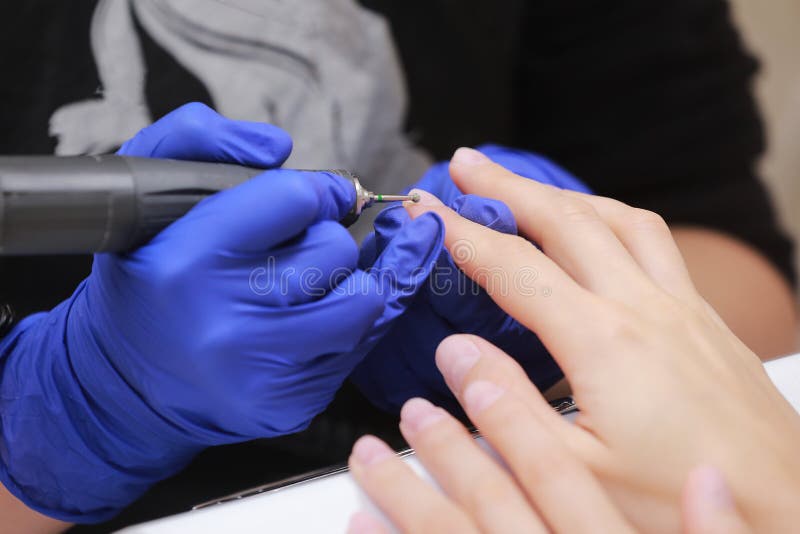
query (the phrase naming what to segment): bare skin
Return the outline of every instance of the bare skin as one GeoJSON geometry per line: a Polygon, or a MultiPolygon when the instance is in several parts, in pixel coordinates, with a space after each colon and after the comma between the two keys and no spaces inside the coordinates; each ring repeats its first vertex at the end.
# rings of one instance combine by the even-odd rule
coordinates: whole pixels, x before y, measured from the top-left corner
{"type": "MultiPolygon", "coordinates": [[[[787,281],[760,253],[741,241],[710,229],[677,226],[671,228],[672,235],[685,261],[691,277],[699,293],[715,309],[737,337],[764,361],[798,352],[798,315],[793,293],[787,281]]],[[[570,395],[571,389],[566,380],[562,380],[547,391],[546,398],[551,399],[570,395]]]]}
{"type": "MultiPolygon", "coordinates": [[[[464,366],[460,363],[469,347],[464,343],[469,336],[453,336],[442,343],[437,352],[437,364],[470,418],[504,459],[509,471],[497,463],[450,414],[423,399],[411,399],[402,409],[400,429],[422,463],[443,490],[444,495],[414,474],[385,443],[372,436],[365,436],[355,444],[349,464],[356,480],[401,532],[413,534],[433,532],[494,533],[631,533],[635,530],[586,466],[563,445],[524,400],[525,396],[495,386],[499,379],[511,383],[525,377],[509,357],[479,338],[469,340],[479,351],[484,374],[464,387],[464,366]]],[[[729,487],[722,474],[712,466],[700,466],[690,472],[682,494],[681,524],[685,534],[747,534],[753,532],[737,508],[729,487]]],[[[366,512],[359,512],[351,518],[348,534],[387,534],[391,531],[382,520],[366,512]]],[[[538,395],[529,382],[526,393],[538,395]]]]}
{"type": "Polygon", "coordinates": [[[55,534],[65,531],[70,525],[43,515],[30,509],[10,493],[4,486],[0,483],[0,519],[0,534],[55,534]]]}
{"type": "MultiPolygon", "coordinates": [[[[758,357],[734,335],[698,291],[667,225],[657,215],[605,198],[564,191],[520,178],[470,150],[455,155],[450,173],[463,192],[502,199],[515,213],[523,239],[491,231],[458,216],[428,194],[420,205],[408,205],[412,217],[433,210],[446,222],[448,247],[468,239],[477,253],[459,262],[460,269],[481,283],[480,273],[504,271],[510,275],[536,269],[539,292],[489,292],[494,300],[507,312],[535,331],[565,372],[582,411],[573,426],[556,416],[512,359],[483,340],[468,336],[454,336],[461,346],[447,339],[437,354],[437,363],[458,398],[527,491],[557,483],[562,470],[577,476],[570,460],[553,456],[543,467],[537,460],[546,433],[593,475],[607,493],[599,493],[590,478],[580,474],[582,491],[599,518],[613,527],[625,527],[613,511],[618,510],[633,529],[649,532],[674,532],[681,527],[681,506],[686,498],[685,483],[697,465],[710,464],[721,471],[745,520],[754,531],[794,532],[798,518],[796,503],[800,500],[800,463],[795,450],[800,438],[800,418],[770,382],[758,357]],[[546,430],[525,437],[525,420],[546,430]],[[469,400],[477,386],[486,396],[476,404],[469,400]],[[524,482],[529,473],[542,476],[529,489],[524,482]],[[601,495],[611,496],[612,508],[601,495]]],[[[534,498],[548,526],[557,531],[593,531],[556,525],[555,521],[583,520],[582,526],[604,525],[580,516],[576,505],[572,517],[547,516],[547,504],[534,498]]],[[[469,516],[477,498],[461,508],[469,516]]]]}
{"type": "Polygon", "coordinates": [[[791,288],[783,277],[764,257],[747,245],[733,238],[708,229],[685,227],[672,227],[672,234],[685,260],[693,281],[699,292],[715,309],[735,334],[764,361],[797,352],[797,310],[791,288]]]}

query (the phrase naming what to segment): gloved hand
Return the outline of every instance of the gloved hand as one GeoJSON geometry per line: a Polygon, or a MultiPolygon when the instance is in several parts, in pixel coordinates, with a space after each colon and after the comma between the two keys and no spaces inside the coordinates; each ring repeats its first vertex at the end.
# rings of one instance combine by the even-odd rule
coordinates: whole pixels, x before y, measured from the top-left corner
{"type": "MultiPolygon", "coordinates": [[[[442,250],[430,280],[405,313],[369,355],[364,359],[351,376],[354,383],[373,403],[385,410],[396,413],[410,397],[424,397],[455,412],[460,409],[435,364],[434,355],[437,346],[447,336],[457,333],[468,333],[483,337],[513,356],[520,363],[534,383],[541,389],[549,388],[564,375],[534,334],[500,309],[483,289],[467,278],[455,265],[449,253],[442,250]]],[[[498,231],[516,234],[517,229],[513,214],[502,202],[461,193],[450,178],[447,162],[434,165],[415,187],[432,193],[464,217],[498,231]]],[[[589,189],[575,177],[545,158],[528,152],[486,144],[478,149],[489,157],[519,175],[562,188],[589,193],[589,189]]],[[[364,269],[403,232],[410,219],[404,208],[398,205],[384,210],[375,221],[375,233],[369,236],[362,247],[359,264],[364,269]]],[[[520,284],[532,287],[537,273],[533,270],[517,280],[497,280],[496,289],[510,291],[520,290],[520,284]]],[[[470,242],[454,247],[454,254],[473,254],[470,242]]]]}
{"type": "MultiPolygon", "coordinates": [[[[272,170],[230,190],[208,198],[137,251],[124,255],[96,254],[91,274],[69,299],[51,311],[26,318],[0,344],[1,481],[29,507],[61,520],[81,522],[104,520],[141,494],[149,485],[176,472],[204,447],[301,431],[329,403],[345,378],[388,328],[427,277],[443,246],[443,226],[438,217],[424,217],[403,229],[377,259],[375,272],[357,270],[358,247],[339,222],[355,202],[351,183],[331,173],[272,170]]],[[[289,154],[292,142],[284,132],[267,125],[226,120],[202,105],[188,105],[141,132],[119,152],[128,155],[231,162],[266,168],[279,166],[289,154]]]]}

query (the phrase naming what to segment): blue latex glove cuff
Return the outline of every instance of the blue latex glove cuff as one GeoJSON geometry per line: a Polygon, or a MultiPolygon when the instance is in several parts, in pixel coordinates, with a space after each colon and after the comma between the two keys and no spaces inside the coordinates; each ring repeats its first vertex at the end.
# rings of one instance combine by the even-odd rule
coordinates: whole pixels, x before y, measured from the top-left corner
{"type": "Polygon", "coordinates": [[[134,498],[144,492],[153,481],[169,476],[182,468],[201,447],[193,443],[145,404],[106,361],[72,358],[69,348],[71,338],[75,341],[69,325],[71,312],[83,297],[85,281],[71,298],[48,313],[31,316],[22,321],[0,344],[3,367],[0,407],[3,418],[3,445],[0,451],[0,479],[9,491],[31,508],[51,517],[68,522],[104,521],[112,517],[134,498]],[[90,472],[93,484],[86,484],[86,478],[90,472]],[[84,382],[90,384],[90,389],[82,387],[84,382]]]}

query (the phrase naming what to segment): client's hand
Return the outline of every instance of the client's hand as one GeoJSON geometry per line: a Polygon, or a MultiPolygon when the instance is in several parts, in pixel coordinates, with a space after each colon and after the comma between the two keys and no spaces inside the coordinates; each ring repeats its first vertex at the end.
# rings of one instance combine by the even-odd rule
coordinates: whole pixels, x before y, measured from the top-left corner
{"type": "MultiPolygon", "coordinates": [[[[508,468],[503,468],[494,455],[476,442],[463,426],[445,411],[422,399],[412,399],[403,407],[400,428],[421,461],[445,494],[418,477],[379,439],[368,435],[357,442],[350,460],[351,471],[358,482],[392,522],[404,532],[457,532],[462,533],[555,532],[559,533],[604,532],[621,534],[634,530],[588,468],[565,447],[531,406],[526,397],[535,396],[534,407],[543,402],[514,361],[484,340],[470,336],[452,336],[443,342],[437,352],[437,364],[455,392],[462,387],[463,373],[462,358],[477,346],[486,356],[503,363],[493,367],[492,380],[518,384],[520,391],[506,390],[487,380],[474,380],[459,397],[466,411],[505,460],[508,468]]],[[[692,470],[684,490],[683,525],[685,534],[743,534],[751,531],[738,512],[725,480],[715,468],[704,466],[692,470]]],[[[379,519],[366,512],[360,512],[351,519],[349,534],[382,534],[390,531],[379,519]]],[[[549,412],[543,418],[552,417],[555,413],[549,412]]]]}
{"type": "MultiPolygon", "coordinates": [[[[457,333],[473,334],[485,338],[515,358],[535,384],[544,391],[560,380],[564,375],[533,333],[508,315],[478,286],[467,279],[454,263],[449,252],[442,250],[429,280],[395,322],[393,326],[359,365],[351,376],[352,381],[374,405],[391,412],[399,412],[404,402],[413,397],[423,397],[451,410],[457,409],[457,403],[435,366],[433,356],[436,346],[449,335],[457,333]]],[[[499,232],[517,234],[517,227],[513,215],[505,204],[486,198],[462,193],[451,180],[447,161],[432,166],[415,187],[432,193],[461,216],[499,232]]],[[[560,188],[589,193],[589,188],[566,170],[539,155],[525,151],[493,145],[486,145],[477,148],[482,154],[520,176],[560,188]]],[[[359,267],[368,271],[385,247],[394,243],[395,236],[404,231],[410,219],[409,214],[398,204],[383,211],[375,221],[375,232],[364,241],[359,260],[359,267]]],[[[455,255],[472,254],[469,242],[452,248],[455,255]]]]}
{"type": "MultiPolygon", "coordinates": [[[[504,273],[513,283],[511,291],[485,287],[494,300],[508,313],[536,333],[566,373],[582,411],[573,426],[556,416],[513,362],[494,348],[464,336],[438,356],[450,370],[448,382],[461,402],[469,405],[468,393],[483,400],[469,412],[474,422],[486,432],[487,439],[518,476],[532,476],[540,485],[538,453],[543,434],[530,430],[531,418],[590,469],[633,525],[646,530],[677,531],[680,494],[689,472],[696,465],[708,463],[723,471],[746,518],[759,531],[790,531],[795,529],[800,499],[800,419],[768,379],[758,359],[731,332],[696,291],[665,222],[656,215],[610,200],[557,189],[519,178],[472,150],[462,150],[452,159],[451,176],[463,192],[504,200],[514,213],[523,238],[498,233],[461,218],[427,195],[423,204],[407,208],[415,216],[432,210],[444,218],[447,228],[446,245],[470,240],[476,253],[458,265],[468,275],[487,286],[498,277],[481,277],[481,272],[504,273]],[[503,443],[528,439],[525,455],[517,455],[503,443]]],[[[555,460],[545,473],[572,473],[577,467],[555,460]]],[[[588,496],[572,495],[574,515],[583,506],[582,499],[598,499],[596,489],[588,496]]],[[[538,505],[544,513],[551,504],[545,502],[538,505]]],[[[613,512],[603,512],[610,522],[613,512]]]]}

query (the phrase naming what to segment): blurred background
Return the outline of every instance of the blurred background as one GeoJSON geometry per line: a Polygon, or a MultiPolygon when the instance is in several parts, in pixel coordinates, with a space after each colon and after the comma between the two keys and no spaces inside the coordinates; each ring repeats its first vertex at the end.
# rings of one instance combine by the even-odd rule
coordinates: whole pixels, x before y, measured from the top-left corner
{"type": "MultiPolygon", "coordinates": [[[[796,240],[800,240],[800,0],[771,0],[764,2],[753,0],[732,0],[736,15],[749,48],[759,57],[762,65],[757,87],[757,92],[766,121],[769,140],[767,157],[762,161],[762,175],[768,182],[784,224],[796,240]]],[[[800,246],[796,250],[796,265],[800,265],[800,246]]]]}

